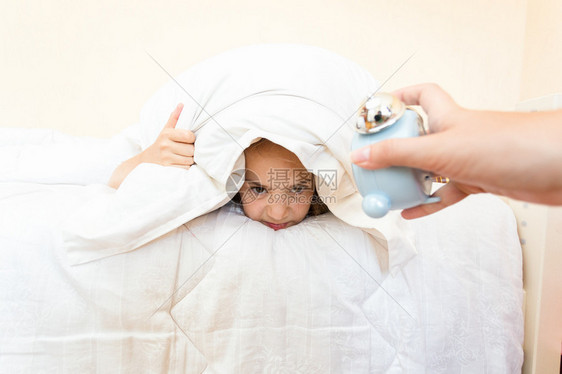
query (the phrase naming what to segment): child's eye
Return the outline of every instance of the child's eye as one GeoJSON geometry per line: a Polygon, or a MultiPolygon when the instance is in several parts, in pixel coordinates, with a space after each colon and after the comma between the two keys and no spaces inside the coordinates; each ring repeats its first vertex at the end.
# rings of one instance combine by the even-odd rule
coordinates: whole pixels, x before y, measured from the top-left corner
{"type": "Polygon", "coordinates": [[[305,186],[301,185],[296,185],[292,187],[291,190],[292,193],[297,193],[297,194],[301,193],[305,190],[305,186]]]}
{"type": "Polygon", "coordinates": [[[257,195],[262,194],[267,192],[267,191],[264,187],[258,186],[253,186],[255,187],[250,187],[250,190],[257,195]]]}

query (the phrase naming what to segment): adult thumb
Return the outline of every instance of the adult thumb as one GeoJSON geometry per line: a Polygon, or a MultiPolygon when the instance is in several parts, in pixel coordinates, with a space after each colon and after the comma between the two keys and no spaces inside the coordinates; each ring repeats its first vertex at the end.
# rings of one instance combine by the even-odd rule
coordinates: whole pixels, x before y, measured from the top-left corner
{"type": "Polygon", "coordinates": [[[432,171],[432,163],[437,155],[435,151],[439,149],[435,145],[437,141],[438,134],[433,134],[419,137],[387,139],[355,150],[351,153],[351,161],[361,167],[368,169],[379,169],[394,166],[403,166],[432,171]]]}

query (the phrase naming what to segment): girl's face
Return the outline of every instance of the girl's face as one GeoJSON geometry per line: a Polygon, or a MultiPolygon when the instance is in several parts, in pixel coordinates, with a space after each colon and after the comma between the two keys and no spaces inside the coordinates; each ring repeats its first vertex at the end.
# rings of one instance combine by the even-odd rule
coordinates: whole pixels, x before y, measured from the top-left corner
{"type": "Polygon", "coordinates": [[[312,175],[304,167],[295,154],[280,146],[269,141],[262,141],[258,146],[248,148],[245,152],[246,166],[245,182],[240,190],[240,194],[244,212],[248,217],[265,225],[275,230],[283,229],[297,224],[305,218],[309,210],[313,196],[314,190],[312,175]]]}

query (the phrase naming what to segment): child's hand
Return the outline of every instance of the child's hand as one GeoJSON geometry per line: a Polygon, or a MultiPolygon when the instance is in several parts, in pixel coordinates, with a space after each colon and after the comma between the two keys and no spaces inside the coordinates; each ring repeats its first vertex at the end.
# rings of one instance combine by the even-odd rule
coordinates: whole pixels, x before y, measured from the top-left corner
{"type": "Polygon", "coordinates": [[[194,145],[195,137],[194,133],[188,130],[178,129],[175,128],[180,114],[184,105],[180,103],[172,113],[163,129],[154,143],[142,152],[125,161],[115,169],[108,183],[110,187],[117,189],[132,170],[141,163],[154,163],[166,166],[173,166],[181,168],[188,169],[193,165],[194,145]]]}
{"type": "Polygon", "coordinates": [[[180,129],[175,128],[180,114],[184,105],[180,103],[172,113],[163,129],[154,143],[140,154],[140,158],[141,162],[154,163],[166,166],[171,166],[188,169],[193,165],[194,145],[195,137],[194,133],[188,130],[180,129]]]}

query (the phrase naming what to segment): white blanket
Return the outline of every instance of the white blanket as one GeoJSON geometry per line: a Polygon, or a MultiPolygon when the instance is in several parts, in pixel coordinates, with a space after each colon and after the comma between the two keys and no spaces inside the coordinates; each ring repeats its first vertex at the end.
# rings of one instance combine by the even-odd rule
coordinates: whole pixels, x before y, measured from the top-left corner
{"type": "Polygon", "coordinates": [[[377,259],[372,237],[329,214],[310,219],[286,230],[275,231],[250,220],[228,206],[197,219],[134,251],[75,266],[69,264],[57,227],[82,202],[105,190],[104,185],[77,186],[1,183],[0,194],[0,373],[58,372],[63,373],[133,372],[138,373],[379,373],[424,372],[517,373],[522,363],[521,258],[514,219],[507,205],[488,195],[475,196],[439,214],[407,223],[419,253],[392,276],[377,259]]]}

